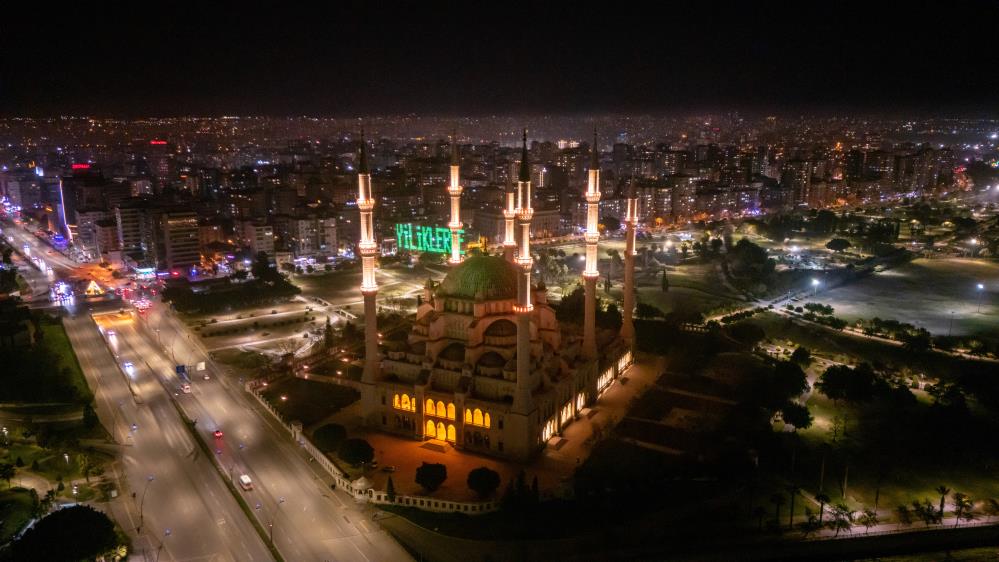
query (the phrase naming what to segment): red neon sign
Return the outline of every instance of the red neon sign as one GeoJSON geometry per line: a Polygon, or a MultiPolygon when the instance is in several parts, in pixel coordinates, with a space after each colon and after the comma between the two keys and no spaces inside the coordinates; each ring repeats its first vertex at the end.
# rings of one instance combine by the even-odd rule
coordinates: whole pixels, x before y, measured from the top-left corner
{"type": "Polygon", "coordinates": [[[151,140],[150,143],[152,145],[166,145],[168,141],[162,140],[151,140]]]}
{"type": "Polygon", "coordinates": [[[89,170],[91,166],[87,163],[75,163],[71,165],[71,169],[74,170],[89,170]]]}

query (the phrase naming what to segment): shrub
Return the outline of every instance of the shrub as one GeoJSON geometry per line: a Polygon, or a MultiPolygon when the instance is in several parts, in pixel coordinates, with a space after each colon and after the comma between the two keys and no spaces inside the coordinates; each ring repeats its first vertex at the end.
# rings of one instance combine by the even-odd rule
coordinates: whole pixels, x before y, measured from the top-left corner
{"type": "Polygon", "coordinates": [[[447,477],[447,472],[445,464],[423,462],[421,466],[416,469],[416,482],[429,492],[436,491],[443,483],[447,477]]]}
{"type": "Polygon", "coordinates": [[[484,498],[493,494],[500,484],[500,477],[497,472],[486,467],[479,467],[469,472],[467,479],[467,484],[469,488],[477,493],[480,497],[484,498]]]}

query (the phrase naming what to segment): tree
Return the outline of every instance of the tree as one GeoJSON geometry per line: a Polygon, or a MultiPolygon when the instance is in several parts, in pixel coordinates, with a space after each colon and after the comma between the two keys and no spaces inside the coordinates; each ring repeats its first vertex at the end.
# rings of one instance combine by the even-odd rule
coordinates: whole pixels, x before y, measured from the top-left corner
{"type": "Polygon", "coordinates": [[[500,484],[500,477],[497,472],[486,467],[479,467],[469,472],[467,479],[467,484],[469,488],[477,493],[480,497],[484,498],[493,494],[500,484]]]}
{"type": "Polygon", "coordinates": [[[723,241],[718,238],[713,238],[710,242],[710,252],[714,255],[718,255],[723,245],[723,241]]]}
{"type": "Polygon", "coordinates": [[[635,313],[635,317],[644,319],[659,318],[664,317],[664,312],[655,306],[640,302],[636,306],[635,313]]]}
{"type": "Polygon", "coordinates": [[[990,520],[995,517],[999,515],[999,500],[994,498],[990,498],[984,502],[984,513],[990,520]]]}
{"type": "Polygon", "coordinates": [[[945,504],[945,500],[946,496],[950,493],[950,489],[943,485],[938,486],[934,489],[941,496],[940,499],[938,513],[940,518],[942,519],[944,514],[945,504]]]}
{"type": "Polygon", "coordinates": [[[939,513],[927,499],[925,499],[921,502],[917,501],[912,502],[913,511],[919,519],[923,521],[927,527],[932,524],[936,523],[939,519],[939,513]]]}
{"type": "Polygon", "coordinates": [[[969,496],[960,492],[955,492],[952,497],[955,509],[955,528],[959,524],[962,519],[966,521],[971,521],[975,519],[974,506],[973,502],[969,496]]]}
{"type": "Polygon", "coordinates": [[[324,338],[323,343],[326,350],[332,349],[335,343],[333,330],[331,321],[329,316],[327,316],[324,331],[324,338]]]}
{"type": "Polygon", "coordinates": [[[4,463],[0,465],[0,478],[6,481],[9,489],[11,479],[15,477],[16,471],[15,465],[8,463],[4,463]]]}
{"type": "Polygon", "coordinates": [[[443,483],[447,477],[447,472],[445,464],[423,462],[421,466],[416,469],[415,481],[429,492],[436,491],[443,483]]]}
{"type": "Polygon", "coordinates": [[[780,517],[780,511],[785,502],[785,499],[783,495],[779,493],[775,493],[770,496],[769,500],[775,507],[775,520],[779,525],[780,517]]]}
{"type": "Polygon", "coordinates": [[[388,477],[386,494],[390,502],[395,502],[396,496],[396,491],[394,485],[393,479],[392,479],[391,475],[388,477]]]}
{"type": "Polygon", "coordinates": [[[369,462],[373,459],[374,451],[370,444],[366,440],[358,438],[351,438],[343,441],[338,450],[338,456],[345,461],[355,466],[360,464],[369,462]]]}
{"type": "Polygon", "coordinates": [[[798,396],[805,392],[808,388],[807,378],[803,370],[797,364],[787,361],[781,361],[776,364],[773,377],[775,390],[776,395],[783,399],[793,398],[798,396]]]}
{"type": "Polygon", "coordinates": [[[799,365],[804,366],[808,365],[811,361],[810,351],[804,347],[797,347],[790,357],[791,361],[799,365]]]}
{"type": "Polygon", "coordinates": [[[92,405],[89,402],[84,405],[83,412],[83,424],[85,428],[89,429],[93,429],[98,423],[98,419],[95,411],[92,405]]]}
{"type": "Polygon", "coordinates": [[[262,251],[256,254],[254,261],[251,266],[251,271],[255,279],[270,280],[277,276],[277,271],[271,268],[269,258],[266,252],[262,251]]]}
{"type": "Polygon", "coordinates": [[[661,288],[662,292],[669,292],[669,282],[666,270],[663,268],[661,279],[661,288]]]}
{"type": "Polygon", "coordinates": [[[823,492],[819,492],[819,493],[815,495],[815,501],[819,502],[819,509],[818,520],[821,527],[824,512],[824,507],[831,501],[829,496],[823,492]]]}
{"type": "Polygon", "coordinates": [[[894,510],[898,523],[899,529],[903,524],[907,527],[913,523],[912,513],[906,505],[899,505],[894,510]]]}
{"type": "Polygon", "coordinates": [[[799,496],[801,489],[796,485],[793,484],[787,487],[790,499],[789,512],[789,529],[793,529],[794,511],[795,501],[798,494],[799,496]]]}
{"type": "Polygon", "coordinates": [[[794,426],[795,430],[806,429],[812,426],[813,418],[806,405],[801,404],[789,401],[781,408],[782,417],[784,422],[794,426]]]}
{"type": "Polygon", "coordinates": [[[751,513],[752,517],[757,519],[758,526],[758,530],[762,532],[763,526],[763,520],[766,514],[766,509],[762,506],[756,506],[751,513]]]}
{"type": "Polygon", "coordinates": [[[833,238],[826,244],[826,248],[837,253],[840,253],[851,247],[852,245],[848,240],[841,238],[833,238]]]}
{"type": "Polygon", "coordinates": [[[876,526],[879,522],[878,516],[874,510],[866,507],[857,519],[859,524],[865,527],[865,533],[869,533],[870,527],[876,526]]]}
{"type": "Polygon", "coordinates": [[[841,531],[851,532],[854,516],[852,511],[848,507],[843,504],[837,504],[832,511],[832,519],[829,524],[831,528],[835,530],[835,536],[838,536],[841,531]]]}
{"type": "Polygon", "coordinates": [[[17,456],[16,460],[15,461],[15,465],[17,468],[21,468],[25,466],[25,464],[21,456],[17,456]]]}
{"type": "Polygon", "coordinates": [[[42,519],[4,552],[2,559],[9,560],[37,560],[60,561],[92,560],[117,548],[118,541],[112,521],[103,513],[88,506],[76,505],[56,511],[42,519]]]}

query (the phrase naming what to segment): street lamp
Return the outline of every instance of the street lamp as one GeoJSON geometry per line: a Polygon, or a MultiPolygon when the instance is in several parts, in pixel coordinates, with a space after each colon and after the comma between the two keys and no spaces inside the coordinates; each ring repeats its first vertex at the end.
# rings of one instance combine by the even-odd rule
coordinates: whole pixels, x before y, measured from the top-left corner
{"type": "Polygon", "coordinates": [[[977,312],[980,313],[981,309],[982,300],[984,292],[985,286],[983,283],[977,283],[976,287],[978,291],[978,301],[977,312]]]}
{"type": "Polygon", "coordinates": [[[818,279],[814,278],[811,280],[811,284],[813,288],[813,297],[816,295],[818,286],[820,285],[820,281],[818,279]]]}
{"type": "Polygon", "coordinates": [[[148,475],[146,483],[144,487],[142,497],[140,501],[140,521],[139,530],[142,526],[144,521],[144,502],[149,485],[154,481],[154,475],[148,475]]]}

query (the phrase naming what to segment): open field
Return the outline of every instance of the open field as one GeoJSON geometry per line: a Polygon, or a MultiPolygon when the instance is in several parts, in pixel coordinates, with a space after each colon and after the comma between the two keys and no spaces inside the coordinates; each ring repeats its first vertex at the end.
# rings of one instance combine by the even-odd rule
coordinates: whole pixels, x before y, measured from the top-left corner
{"type": "Polygon", "coordinates": [[[333,384],[312,381],[291,377],[286,377],[270,383],[263,393],[264,397],[288,420],[298,420],[307,428],[321,421],[359,399],[359,393],[353,389],[333,384]]]}
{"type": "Polygon", "coordinates": [[[970,259],[946,258],[942,259],[917,259],[908,264],[870,276],[857,282],[820,293],[812,300],[833,306],[836,315],[851,322],[861,318],[893,319],[925,328],[935,335],[972,335],[999,340],[999,263],[970,259]],[[985,289],[979,294],[976,283],[984,283],[985,289]]]}

